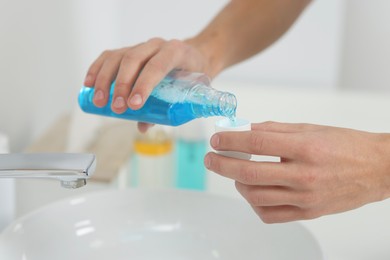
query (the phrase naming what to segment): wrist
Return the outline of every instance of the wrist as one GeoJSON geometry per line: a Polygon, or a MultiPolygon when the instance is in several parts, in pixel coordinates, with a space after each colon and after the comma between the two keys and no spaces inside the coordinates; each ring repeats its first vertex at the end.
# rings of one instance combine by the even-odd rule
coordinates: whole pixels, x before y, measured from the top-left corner
{"type": "Polygon", "coordinates": [[[385,199],[390,198],[390,134],[385,133],[387,134],[379,134],[380,136],[380,141],[377,146],[384,148],[381,150],[383,154],[382,159],[384,167],[383,168],[384,173],[383,176],[384,176],[383,183],[382,182],[384,191],[383,194],[383,199],[385,199]]]}
{"type": "Polygon", "coordinates": [[[224,68],[222,57],[222,52],[221,48],[216,48],[214,40],[210,37],[202,35],[198,35],[184,41],[196,49],[197,49],[202,56],[205,61],[205,65],[204,72],[211,78],[213,78],[219,74],[224,68]]]}
{"type": "Polygon", "coordinates": [[[377,158],[372,166],[373,171],[374,175],[372,177],[376,180],[377,184],[375,189],[377,192],[377,196],[378,196],[376,200],[378,201],[390,198],[390,134],[386,133],[381,133],[379,134],[375,134],[376,138],[375,139],[374,150],[372,150],[373,156],[377,158]]]}

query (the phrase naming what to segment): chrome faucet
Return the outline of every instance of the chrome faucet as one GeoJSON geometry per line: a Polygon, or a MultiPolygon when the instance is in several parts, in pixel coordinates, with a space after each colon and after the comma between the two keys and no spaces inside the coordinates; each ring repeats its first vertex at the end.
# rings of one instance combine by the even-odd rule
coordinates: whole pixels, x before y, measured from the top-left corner
{"type": "Polygon", "coordinates": [[[73,153],[11,153],[9,154],[0,154],[0,178],[45,178],[58,179],[60,182],[62,187],[72,189],[79,188],[86,185],[86,181],[93,173],[96,167],[96,162],[95,155],[91,154],[73,153]]]}

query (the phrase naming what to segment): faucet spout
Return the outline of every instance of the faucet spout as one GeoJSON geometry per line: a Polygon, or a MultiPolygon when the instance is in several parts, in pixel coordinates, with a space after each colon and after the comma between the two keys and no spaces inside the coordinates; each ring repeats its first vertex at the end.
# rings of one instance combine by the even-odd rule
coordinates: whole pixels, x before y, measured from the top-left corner
{"type": "Polygon", "coordinates": [[[52,178],[60,180],[62,187],[74,189],[86,185],[86,181],[93,173],[96,167],[96,159],[94,154],[74,153],[12,153],[10,154],[0,154],[0,178],[52,178]]]}

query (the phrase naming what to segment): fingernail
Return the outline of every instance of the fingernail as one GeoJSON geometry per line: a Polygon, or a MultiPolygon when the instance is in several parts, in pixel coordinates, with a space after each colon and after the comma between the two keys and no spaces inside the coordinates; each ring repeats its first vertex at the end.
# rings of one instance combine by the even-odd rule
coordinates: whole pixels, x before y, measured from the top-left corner
{"type": "Polygon", "coordinates": [[[210,155],[206,155],[204,159],[204,164],[206,168],[210,168],[211,164],[211,160],[210,155]]]}
{"type": "Polygon", "coordinates": [[[142,99],[141,95],[137,94],[135,94],[130,100],[130,104],[133,105],[137,106],[142,104],[142,99]]]}
{"type": "Polygon", "coordinates": [[[104,99],[104,94],[102,90],[98,90],[95,94],[94,96],[94,100],[99,101],[104,99]]]}
{"type": "Polygon", "coordinates": [[[211,139],[210,142],[210,143],[213,148],[217,148],[219,144],[220,138],[219,140],[219,136],[218,134],[214,134],[211,139]]]}
{"type": "Polygon", "coordinates": [[[113,106],[116,108],[121,108],[125,106],[125,101],[123,97],[116,97],[114,101],[113,106]]]}

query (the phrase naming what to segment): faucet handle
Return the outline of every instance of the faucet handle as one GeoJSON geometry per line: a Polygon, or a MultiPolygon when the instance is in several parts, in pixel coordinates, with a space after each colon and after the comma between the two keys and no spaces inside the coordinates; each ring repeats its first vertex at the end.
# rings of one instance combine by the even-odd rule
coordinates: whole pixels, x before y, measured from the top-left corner
{"type": "Polygon", "coordinates": [[[0,178],[52,178],[59,179],[63,187],[70,188],[77,188],[86,185],[86,179],[92,175],[96,167],[96,159],[94,154],[74,153],[10,153],[8,154],[0,154],[0,178]]]}

